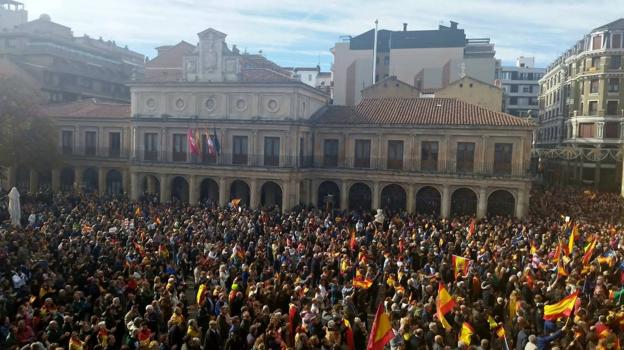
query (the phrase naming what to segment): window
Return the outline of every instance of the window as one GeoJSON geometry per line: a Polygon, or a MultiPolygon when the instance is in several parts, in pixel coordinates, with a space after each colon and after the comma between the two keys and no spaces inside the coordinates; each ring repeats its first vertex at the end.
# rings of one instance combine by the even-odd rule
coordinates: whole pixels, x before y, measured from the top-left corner
{"type": "Polygon", "coordinates": [[[609,78],[608,85],[608,92],[613,93],[611,92],[615,93],[619,92],[619,79],[617,78],[609,78]]]}
{"type": "Polygon", "coordinates": [[[620,69],[621,65],[621,57],[623,56],[615,55],[613,56],[611,56],[609,66],[610,69],[620,69]]]}
{"type": "Polygon", "coordinates": [[[248,136],[233,136],[233,149],[232,164],[247,164],[248,160],[248,136]]]}
{"type": "Polygon", "coordinates": [[[403,160],[404,142],[401,140],[388,140],[387,161],[387,169],[394,169],[398,170],[402,169],[403,164],[403,160]]]}
{"type": "Polygon", "coordinates": [[[589,106],[588,114],[591,115],[595,115],[597,114],[597,110],[598,102],[596,101],[589,101],[588,108],[589,106]]]}
{"type": "Polygon", "coordinates": [[[518,103],[518,98],[516,97],[510,97],[509,104],[512,105],[517,105],[518,103]]]}
{"type": "Polygon", "coordinates": [[[600,64],[600,57],[592,57],[591,60],[591,67],[593,68],[597,68],[600,64]]]}
{"type": "Polygon", "coordinates": [[[323,166],[328,167],[337,167],[338,163],[339,141],[336,139],[324,139],[323,162],[323,166]]]}
{"type": "Polygon", "coordinates": [[[594,79],[590,81],[590,93],[598,93],[599,89],[599,81],[598,79],[594,79]]]}
{"type": "Polygon", "coordinates": [[[613,34],[612,36],[612,40],[611,47],[614,48],[621,48],[621,34],[613,34]]]}
{"type": "Polygon", "coordinates": [[[616,100],[612,100],[614,101],[607,101],[607,115],[618,115],[618,101],[616,100]]]}
{"type": "Polygon", "coordinates": [[[494,161],[493,170],[495,174],[511,174],[512,162],[512,158],[513,144],[509,143],[496,143],[494,152],[494,161]]]}
{"type": "Polygon", "coordinates": [[[279,166],[280,146],[280,137],[264,137],[264,166],[279,166]]]}
{"type": "Polygon", "coordinates": [[[518,85],[514,84],[512,85],[510,85],[510,91],[513,92],[518,92],[518,85]]]}
{"type": "Polygon", "coordinates": [[[62,153],[66,155],[71,155],[73,152],[73,147],[74,143],[73,136],[73,131],[66,130],[62,130],[62,153]]]}
{"type": "Polygon", "coordinates": [[[474,169],[474,156],[475,144],[471,142],[458,142],[457,145],[457,168],[456,166],[458,172],[472,172],[474,169]]]}
{"type": "Polygon", "coordinates": [[[620,123],[618,122],[606,122],[604,126],[604,138],[616,139],[620,138],[619,132],[620,128],[620,123]]]}
{"type": "Polygon", "coordinates": [[[91,156],[95,156],[96,152],[96,132],[94,131],[86,131],[85,134],[85,155],[91,156]]]}
{"type": "Polygon", "coordinates": [[[360,140],[355,140],[355,152],[354,167],[361,168],[370,168],[370,162],[371,140],[364,140],[358,139],[360,140]]]}
{"type": "Polygon", "coordinates": [[[173,134],[173,161],[180,161],[182,162],[187,160],[187,134],[173,134]]]}
{"type": "Polygon", "coordinates": [[[602,49],[602,35],[597,35],[592,38],[592,50],[602,49]]]}
{"type": "Polygon", "coordinates": [[[208,141],[212,141],[213,146],[214,144],[214,135],[201,134],[201,159],[202,163],[209,164],[216,164],[217,156],[215,149],[211,154],[208,141]]]}
{"type": "Polygon", "coordinates": [[[595,134],[594,131],[594,123],[580,123],[579,126],[579,132],[578,137],[583,138],[593,138],[595,134]]]}
{"type": "Polygon", "coordinates": [[[438,155],[438,141],[423,141],[421,144],[421,169],[424,171],[437,171],[438,155]]]}
{"type": "Polygon", "coordinates": [[[115,158],[120,157],[121,149],[121,134],[118,132],[110,132],[109,135],[109,157],[113,157],[115,158]]]}
{"type": "Polygon", "coordinates": [[[158,158],[158,138],[157,133],[146,133],[144,136],[144,160],[156,161],[158,158]]]}
{"type": "Polygon", "coordinates": [[[525,93],[531,93],[531,89],[532,90],[530,85],[526,86],[523,86],[522,88],[522,92],[525,93]]]}

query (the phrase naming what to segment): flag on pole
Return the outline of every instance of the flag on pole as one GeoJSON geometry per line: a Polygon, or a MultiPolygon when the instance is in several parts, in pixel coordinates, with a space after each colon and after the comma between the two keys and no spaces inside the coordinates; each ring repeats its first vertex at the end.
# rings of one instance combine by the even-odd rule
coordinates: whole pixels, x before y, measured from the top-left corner
{"type": "Polygon", "coordinates": [[[343,322],[345,326],[345,336],[348,349],[349,350],[355,350],[354,336],[352,328],[349,321],[346,319],[344,319],[343,322]]]}
{"type": "Polygon", "coordinates": [[[187,141],[189,150],[192,155],[197,155],[199,154],[199,150],[195,136],[192,129],[188,127],[187,137],[187,141]]]}
{"type": "Polygon", "coordinates": [[[476,230],[476,220],[477,219],[473,218],[470,223],[468,233],[469,233],[468,237],[469,237],[473,236],[476,230]]]}
{"type": "Polygon", "coordinates": [[[385,345],[394,337],[394,332],[391,326],[390,318],[386,312],[385,314],[383,303],[380,303],[378,307],[374,321],[371,330],[368,341],[367,350],[383,350],[385,345]]]}
{"type": "Polygon", "coordinates": [[[215,147],[213,139],[210,134],[208,130],[206,128],[205,133],[206,135],[207,151],[210,155],[215,156],[216,156],[217,153],[215,147]]]}
{"type": "Polygon", "coordinates": [[[505,330],[503,326],[501,325],[497,328],[496,333],[496,334],[500,339],[504,339],[506,334],[505,335],[505,330]]]}
{"type": "Polygon", "coordinates": [[[218,156],[219,155],[221,150],[220,145],[217,134],[216,129],[217,128],[213,126],[213,134],[214,138],[213,141],[215,150],[218,156]]]}
{"type": "Polygon", "coordinates": [[[462,278],[466,276],[468,273],[470,262],[470,260],[466,258],[455,255],[452,255],[452,263],[454,271],[454,276],[456,280],[461,276],[462,278]]]}
{"type": "Polygon", "coordinates": [[[556,304],[546,305],[544,307],[544,314],[543,318],[546,320],[555,320],[562,317],[569,317],[571,314],[577,299],[578,294],[578,290],[564,298],[556,304]]]}
{"type": "Polygon", "coordinates": [[[463,322],[461,330],[459,336],[459,341],[463,342],[468,347],[471,343],[471,338],[474,333],[474,329],[469,323],[465,322],[463,322]]]}
{"type": "Polygon", "coordinates": [[[351,229],[349,246],[351,251],[355,251],[357,244],[355,232],[355,229],[351,229]]]}
{"type": "Polygon", "coordinates": [[[235,198],[231,200],[231,204],[235,207],[238,207],[240,203],[241,199],[239,198],[235,198]]]}
{"type": "Polygon", "coordinates": [[[199,287],[196,297],[196,303],[200,306],[202,306],[204,304],[206,297],[207,291],[206,286],[205,284],[201,284],[199,287]]]}
{"type": "Polygon", "coordinates": [[[586,251],[583,256],[582,259],[582,261],[583,265],[588,265],[593,254],[595,247],[597,243],[597,239],[593,239],[592,241],[586,249],[586,251]]]}
{"type": "Polygon", "coordinates": [[[578,234],[578,224],[575,224],[569,237],[568,248],[568,254],[571,255],[573,251],[575,238],[578,234]]]}
{"type": "Polygon", "coordinates": [[[446,319],[444,315],[449,312],[453,309],[455,305],[455,301],[446,288],[444,284],[440,281],[438,291],[438,295],[436,299],[436,314],[438,319],[442,325],[446,329],[450,329],[452,328],[446,319]]]}

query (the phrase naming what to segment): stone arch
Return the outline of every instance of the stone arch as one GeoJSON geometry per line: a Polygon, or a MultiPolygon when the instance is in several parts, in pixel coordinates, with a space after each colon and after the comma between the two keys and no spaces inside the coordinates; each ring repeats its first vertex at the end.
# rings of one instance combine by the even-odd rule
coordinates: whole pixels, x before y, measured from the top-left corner
{"type": "Polygon", "coordinates": [[[82,185],[83,189],[87,192],[96,192],[98,189],[98,170],[92,167],[91,167],[84,169],[82,176],[82,185]]]}
{"type": "Polygon", "coordinates": [[[397,184],[389,184],[384,187],[381,192],[381,207],[391,212],[400,212],[406,210],[406,193],[405,189],[401,186],[397,184]]]}
{"type": "Polygon", "coordinates": [[[423,186],[417,191],[416,196],[416,213],[421,214],[428,214],[439,215],[441,207],[441,194],[438,189],[432,186],[423,186]]]}
{"type": "Polygon", "coordinates": [[[233,199],[240,199],[240,204],[243,205],[249,206],[250,200],[250,190],[249,186],[245,181],[241,180],[236,180],[231,183],[230,188],[230,201],[233,199]]]}
{"type": "Polygon", "coordinates": [[[75,171],[73,167],[69,166],[68,166],[61,169],[60,176],[60,187],[62,191],[71,191],[73,188],[75,181],[75,171]]]}
{"type": "Polygon", "coordinates": [[[42,170],[38,171],[38,188],[41,190],[46,190],[51,188],[52,186],[52,171],[49,169],[44,169],[46,170],[42,170]]]}
{"type": "Polygon", "coordinates": [[[15,185],[18,190],[21,194],[24,194],[31,191],[33,192],[37,189],[30,189],[30,170],[23,166],[18,166],[15,173],[16,178],[15,185]]]}
{"type": "Polygon", "coordinates": [[[154,175],[150,174],[146,174],[143,178],[141,190],[145,195],[145,193],[155,195],[160,193],[160,181],[158,177],[154,175]]]}
{"type": "Polygon", "coordinates": [[[260,197],[260,206],[264,208],[272,208],[276,206],[282,209],[282,190],[280,186],[276,183],[272,181],[267,181],[261,186],[260,197]]]}
{"type": "Polygon", "coordinates": [[[123,187],[123,179],[122,175],[117,169],[112,169],[107,172],[106,177],[106,193],[114,195],[122,194],[124,190],[123,187]]]}
{"type": "Polygon", "coordinates": [[[515,216],[515,199],[513,194],[506,190],[495,190],[488,195],[487,215],[515,216]]]}
{"type": "Polygon", "coordinates": [[[359,182],[352,185],[349,190],[349,210],[361,210],[370,211],[372,207],[372,193],[371,189],[368,185],[364,183],[359,182]]]}
{"type": "Polygon", "coordinates": [[[214,180],[210,178],[204,178],[200,184],[200,202],[204,203],[217,204],[218,206],[219,198],[219,187],[218,183],[214,180]]]}
{"type": "MultiPolygon", "coordinates": [[[[327,200],[330,200],[329,204],[332,210],[340,207],[340,189],[338,185],[333,181],[323,181],[319,186],[317,192],[317,199],[318,197],[317,206],[318,208],[325,209],[328,204],[327,200]]],[[[345,207],[340,209],[346,209],[345,207]]]]}
{"type": "Polygon", "coordinates": [[[463,187],[455,190],[451,197],[451,215],[467,215],[474,216],[476,215],[478,199],[476,193],[472,189],[463,187]]]}
{"type": "Polygon", "coordinates": [[[185,177],[181,176],[175,176],[171,181],[171,200],[177,200],[183,202],[188,203],[189,199],[189,186],[188,182],[185,177]]]}

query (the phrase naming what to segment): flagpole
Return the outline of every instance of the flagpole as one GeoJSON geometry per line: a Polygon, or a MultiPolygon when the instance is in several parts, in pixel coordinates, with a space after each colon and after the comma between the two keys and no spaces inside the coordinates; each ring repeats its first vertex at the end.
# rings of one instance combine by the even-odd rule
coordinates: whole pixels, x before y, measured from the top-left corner
{"type": "Polygon", "coordinates": [[[506,339],[506,334],[504,335],[504,339],[505,345],[507,350],[510,350],[510,348],[508,344],[507,337],[506,339]]]}
{"type": "Polygon", "coordinates": [[[374,35],[373,56],[372,65],[373,63],[372,76],[372,84],[373,86],[376,82],[376,64],[377,54],[376,56],[377,48],[377,40],[378,24],[378,20],[376,19],[374,23],[375,23],[374,35]]]}

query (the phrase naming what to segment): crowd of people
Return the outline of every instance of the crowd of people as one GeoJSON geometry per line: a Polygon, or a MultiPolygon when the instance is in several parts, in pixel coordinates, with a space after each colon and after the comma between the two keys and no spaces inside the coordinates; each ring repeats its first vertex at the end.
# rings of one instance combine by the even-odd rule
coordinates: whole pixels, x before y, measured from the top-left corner
{"type": "Polygon", "coordinates": [[[429,215],[386,213],[385,219],[368,212],[331,213],[306,207],[282,213],[278,210],[249,210],[230,203],[227,207],[191,206],[180,203],[159,203],[149,196],[135,203],[122,196],[101,198],[83,193],[44,193],[22,198],[23,227],[0,226],[0,349],[71,349],[75,350],[166,349],[240,350],[329,349],[365,350],[378,304],[383,304],[395,335],[386,347],[390,349],[618,349],[624,334],[624,263],[624,227],[621,222],[624,201],[619,195],[569,189],[552,189],[533,193],[527,218],[492,217],[476,220],[465,215],[444,219],[429,215]],[[553,304],[573,293],[579,294],[571,315],[544,321],[544,305],[553,304]],[[441,285],[455,301],[443,324],[436,306],[441,285]],[[457,270],[453,256],[465,259],[466,269],[457,270]],[[468,338],[461,335],[467,323],[472,331],[468,338]]]}

